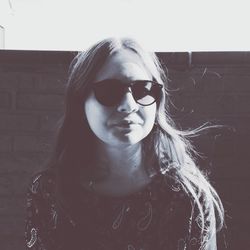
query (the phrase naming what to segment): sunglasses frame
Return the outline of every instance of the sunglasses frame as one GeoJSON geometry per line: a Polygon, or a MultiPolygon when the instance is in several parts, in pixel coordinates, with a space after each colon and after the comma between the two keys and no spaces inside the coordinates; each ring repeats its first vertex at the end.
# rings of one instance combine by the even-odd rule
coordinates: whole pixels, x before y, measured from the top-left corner
{"type": "Polygon", "coordinates": [[[106,84],[106,82],[110,81],[114,81],[114,80],[123,84],[124,88],[124,89],[133,87],[133,85],[148,82],[153,83],[153,86],[155,86],[159,89],[159,93],[157,97],[151,96],[155,99],[154,100],[152,103],[148,104],[142,104],[136,100],[134,96],[133,95],[133,91],[131,90],[128,91],[131,92],[131,93],[136,103],[137,103],[142,106],[149,106],[156,102],[160,95],[160,92],[163,87],[163,85],[158,83],[157,81],[151,80],[138,80],[130,81],[130,83],[125,83],[121,80],[117,79],[107,79],[103,80],[96,82],[93,83],[93,88],[94,94],[98,102],[105,106],[110,107],[116,106],[119,103],[112,105],[106,105],[99,101],[96,95],[95,88],[98,85],[102,84],[106,84]]]}

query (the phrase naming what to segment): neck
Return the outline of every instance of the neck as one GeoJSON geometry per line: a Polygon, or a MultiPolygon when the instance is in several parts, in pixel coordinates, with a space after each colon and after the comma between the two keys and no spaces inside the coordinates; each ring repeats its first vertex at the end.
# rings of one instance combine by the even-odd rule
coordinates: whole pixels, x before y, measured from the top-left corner
{"type": "Polygon", "coordinates": [[[141,143],[136,144],[122,147],[111,146],[106,144],[101,143],[97,148],[97,153],[98,157],[97,164],[98,166],[102,166],[108,169],[108,173],[110,176],[123,177],[130,176],[134,173],[141,169],[142,157],[142,147],[141,143]]]}

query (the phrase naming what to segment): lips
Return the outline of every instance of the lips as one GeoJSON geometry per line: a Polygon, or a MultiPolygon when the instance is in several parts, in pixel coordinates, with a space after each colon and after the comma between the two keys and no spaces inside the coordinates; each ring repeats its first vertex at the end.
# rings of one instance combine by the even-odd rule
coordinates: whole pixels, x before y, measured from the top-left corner
{"type": "Polygon", "coordinates": [[[116,124],[121,125],[125,125],[136,124],[138,123],[130,120],[123,120],[120,122],[116,124]]]}
{"type": "Polygon", "coordinates": [[[140,122],[132,120],[124,119],[125,120],[118,121],[112,124],[115,126],[122,127],[129,127],[135,125],[139,125],[140,123],[140,122]]]}

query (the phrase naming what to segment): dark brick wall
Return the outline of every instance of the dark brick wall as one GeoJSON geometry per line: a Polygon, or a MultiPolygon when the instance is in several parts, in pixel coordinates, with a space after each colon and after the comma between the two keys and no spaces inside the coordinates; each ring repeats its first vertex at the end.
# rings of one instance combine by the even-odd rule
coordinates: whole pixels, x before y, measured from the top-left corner
{"type": "Polygon", "coordinates": [[[52,146],[53,136],[58,120],[62,112],[63,102],[64,85],[66,81],[68,62],[67,55],[71,53],[61,53],[6,51],[0,51],[0,167],[0,249],[7,250],[24,249],[24,242],[23,238],[25,211],[25,192],[29,180],[32,174],[41,169],[48,156],[52,146]]]}
{"type": "MultiPolygon", "coordinates": [[[[228,249],[249,249],[250,242],[248,225],[250,221],[248,214],[250,206],[250,196],[248,191],[250,186],[250,171],[248,167],[248,156],[250,133],[250,53],[242,53],[227,52],[228,53],[158,53],[162,60],[169,68],[171,103],[171,112],[179,127],[184,128],[196,127],[207,121],[232,127],[213,129],[193,140],[198,150],[204,155],[204,159],[198,158],[201,168],[210,173],[210,179],[220,194],[226,209],[227,234],[227,241],[228,249]]],[[[25,212],[25,193],[30,176],[42,168],[51,151],[55,130],[59,119],[62,113],[64,87],[66,82],[68,65],[74,54],[69,52],[0,51],[0,211],[0,235],[1,249],[8,250],[24,249],[23,235],[25,212]]],[[[226,249],[222,245],[219,249],[226,249]]]]}
{"type": "MultiPolygon", "coordinates": [[[[196,127],[201,125],[205,122],[212,124],[225,125],[221,128],[213,129],[197,138],[193,139],[196,148],[206,157],[198,159],[202,169],[210,173],[210,179],[221,197],[226,211],[226,220],[227,228],[226,233],[227,249],[242,249],[247,250],[250,246],[250,230],[248,226],[250,222],[249,210],[250,206],[250,175],[248,154],[250,146],[250,53],[242,53],[228,52],[226,53],[192,53],[192,55],[184,56],[185,60],[176,65],[170,66],[169,74],[170,82],[170,93],[172,96],[172,104],[171,109],[173,116],[176,120],[179,127],[184,128],[196,127]]],[[[219,249],[225,249],[223,242],[223,238],[221,236],[219,249]]]]}

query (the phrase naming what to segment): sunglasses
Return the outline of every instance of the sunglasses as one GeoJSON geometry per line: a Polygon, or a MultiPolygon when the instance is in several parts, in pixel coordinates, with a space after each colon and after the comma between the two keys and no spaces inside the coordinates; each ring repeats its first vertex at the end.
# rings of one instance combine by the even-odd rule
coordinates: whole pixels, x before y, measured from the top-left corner
{"type": "Polygon", "coordinates": [[[139,80],[133,81],[126,85],[123,81],[116,79],[106,79],[106,80],[95,82],[93,89],[95,97],[99,103],[103,105],[108,107],[112,107],[118,105],[122,100],[127,91],[131,92],[134,99],[137,103],[143,106],[148,106],[154,104],[159,99],[161,94],[161,90],[163,86],[155,81],[147,80],[139,80]]]}

